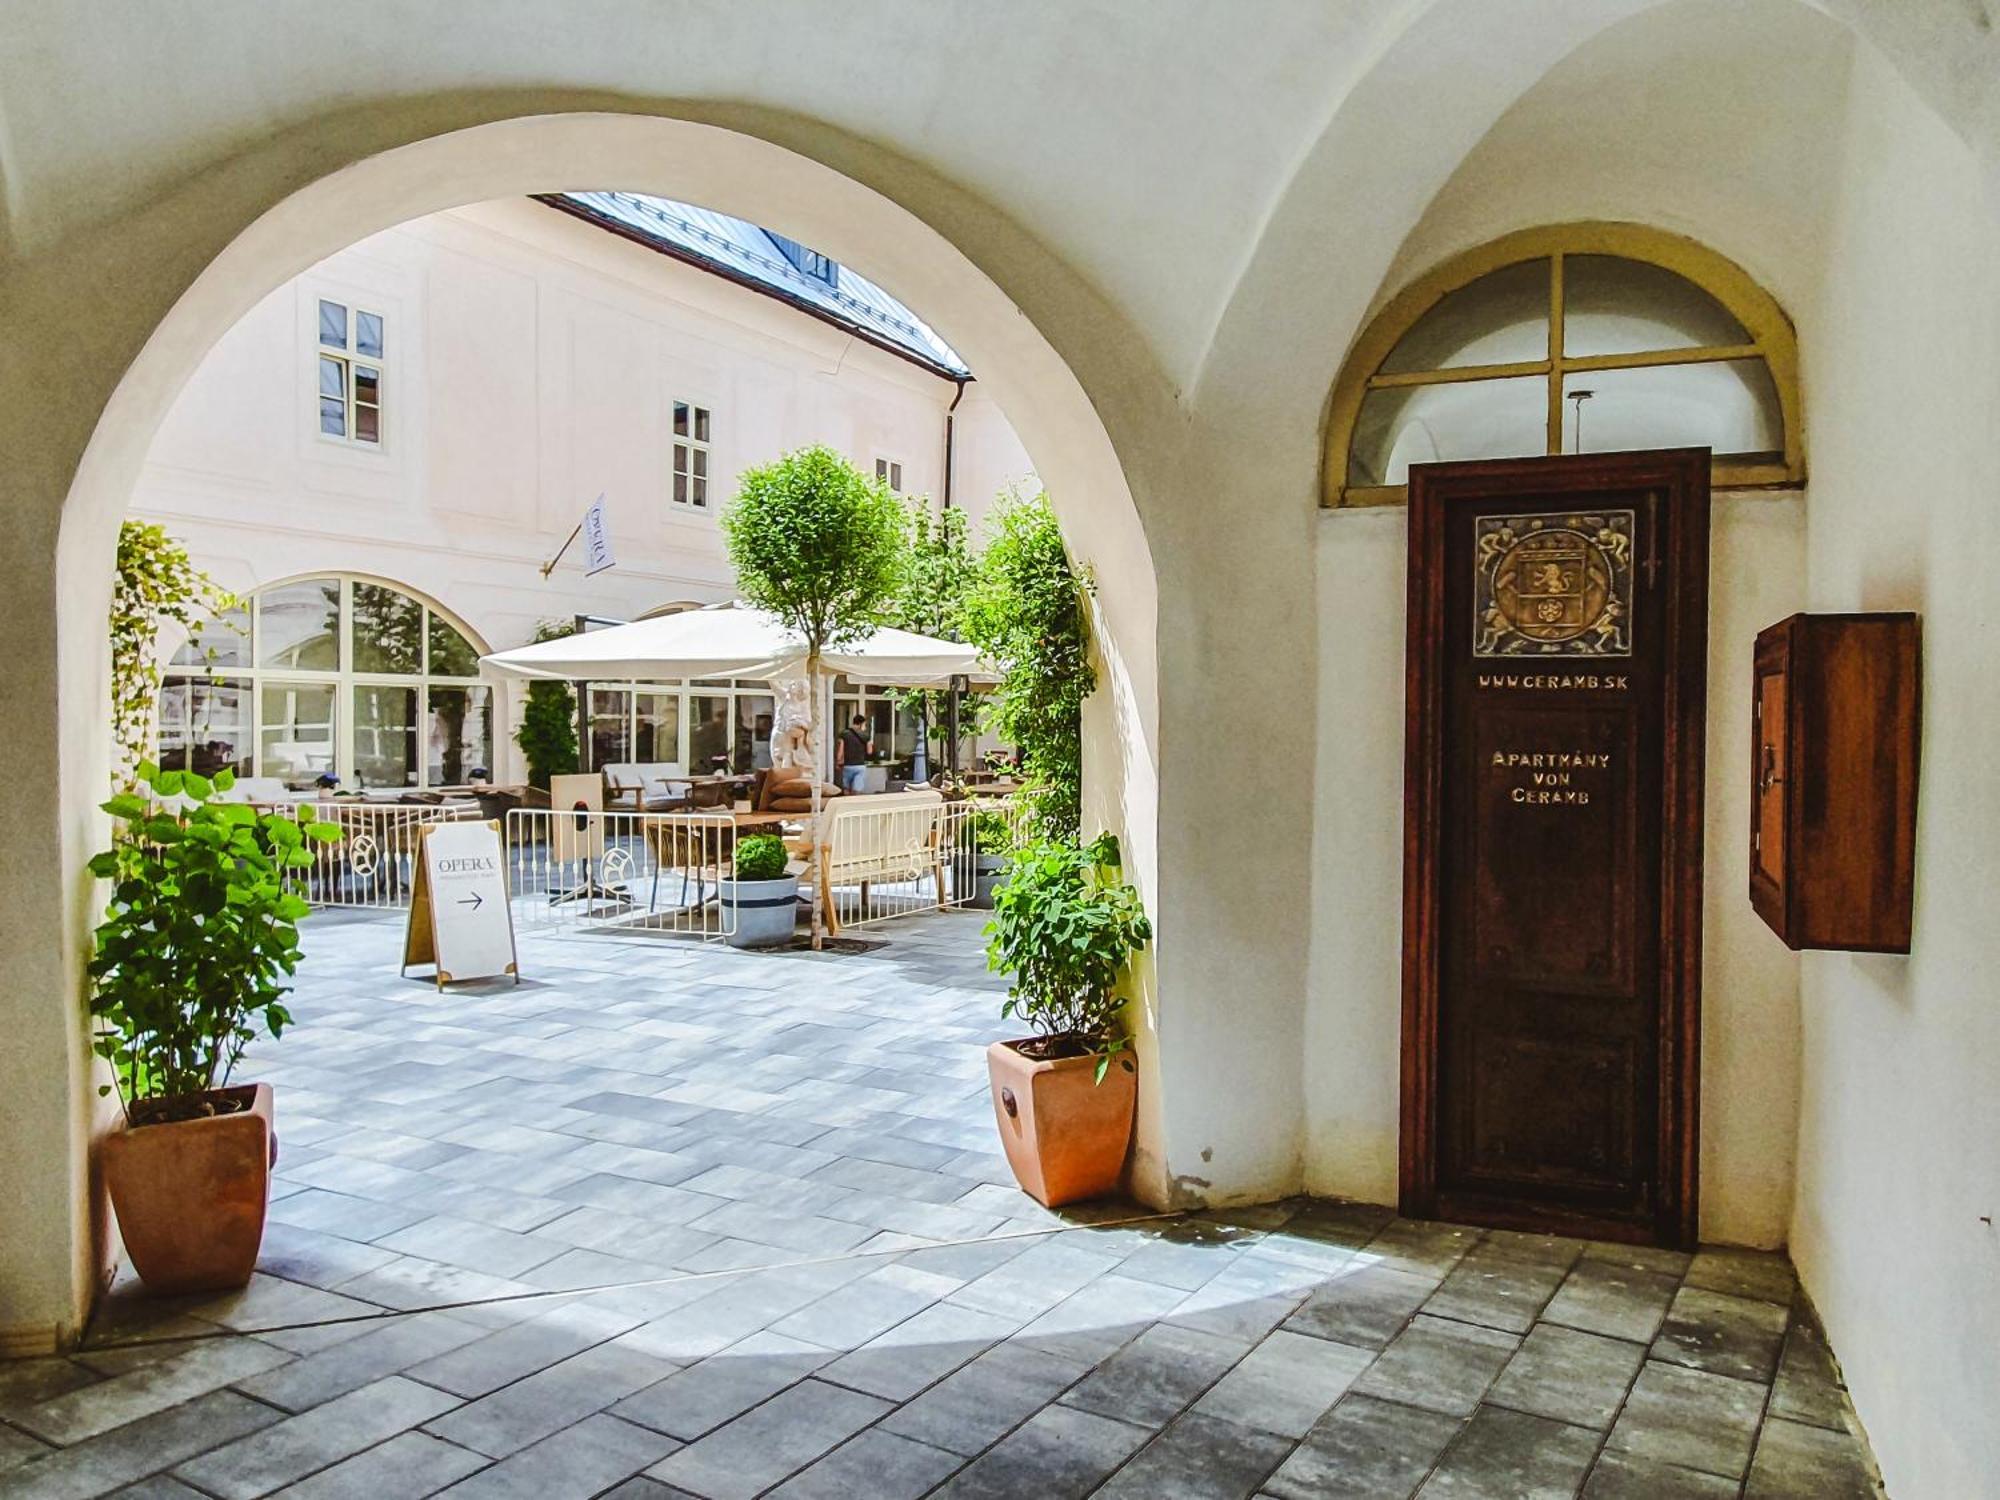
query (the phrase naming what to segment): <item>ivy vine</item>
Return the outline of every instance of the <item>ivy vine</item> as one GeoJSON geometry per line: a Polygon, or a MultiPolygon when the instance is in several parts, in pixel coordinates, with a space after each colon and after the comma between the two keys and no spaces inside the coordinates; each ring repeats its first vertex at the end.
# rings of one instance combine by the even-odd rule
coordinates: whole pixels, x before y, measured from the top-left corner
{"type": "Polygon", "coordinates": [[[182,627],[199,650],[203,628],[221,615],[243,607],[241,600],[221,587],[191,562],[185,546],[157,525],[127,519],[121,526],[109,627],[111,656],[111,716],[114,744],[113,788],[129,792],[139,785],[139,767],[150,757],[162,675],[157,638],[169,621],[182,627]]]}

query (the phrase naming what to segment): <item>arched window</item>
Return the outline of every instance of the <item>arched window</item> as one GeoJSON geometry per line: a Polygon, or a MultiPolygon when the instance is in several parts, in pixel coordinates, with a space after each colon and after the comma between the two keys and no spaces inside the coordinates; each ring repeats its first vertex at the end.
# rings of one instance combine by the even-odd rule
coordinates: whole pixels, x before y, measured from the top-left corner
{"type": "Polygon", "coordinates": [[[250,596],[246,609],[203,630],[198,646],[181,642],[165,665],[159,716],[159,763],[211,773],[223,767],[304,787],[331,773],[347,788],[415,788],[464,784],[475,772],[492,773],[493,695],[477,677],[480,650],[458,624],[424,601],[387,583],[346,575],[323,575],[273,585],[250,596]]]}
{"type": "Polygon", "coordinates": [[[1687,446],[1711,447],[1717,488],[1796,486],[1804,479],[1794,331],[1779,306],[1733,262],[1687,239],[1634,224],[1581,224],[1522,231],[1467,253],[1422,277],[1391,300],[1358,339],[1336,384],[1327,427],[1323,503],[1332,507],[1402,503],[1409,464],[1427,461],[1687,446]]]}

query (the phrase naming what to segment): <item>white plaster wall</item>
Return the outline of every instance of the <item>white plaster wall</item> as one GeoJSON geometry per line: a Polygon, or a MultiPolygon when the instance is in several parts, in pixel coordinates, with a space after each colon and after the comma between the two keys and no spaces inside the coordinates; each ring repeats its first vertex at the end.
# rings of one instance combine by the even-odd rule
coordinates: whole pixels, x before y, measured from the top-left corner
{"type": "Polygon", "coordinates": [[[1810,607],[1820,610],[1917,610],[1923,615],[1924,691],[1913,948],[1908,958],[1812,953],[1804,958],[1802,1103],[1791,1251],[1826,1322],[1893,1496],[1948,1497],[2000,1494],[2000,1060],[2000,924],[1994,913],[1994,857],[2000,845],[2000,781],[1993,772],[2000,707],[1996,474],[2000,474],[2000,215],[1969,153],[1884,65],[1861,59],[1842,133],[1838,202],[1824,250],[1824,282],[1803,317],[1817,333],[1807,346],[1807,415],[1816,444],[1808,537],[1810,607]]]}
{"type": "MultiPolygon", "coordinates": [[[[734,589],[716,518],[743,470],[810,442],[831,442],[871,474],[878,455],[901,462],[906,494],[941,490],[946,412],[957,385],[773,300],[522,198],[438,213],[372,236],[330,257],[263,299],[201,362],[156,435],[134,494],[133,513],[162,522],[223,585],[241,593],[318,568],[392,579],[444,605],[490,650],[524,643],[539,620],[583,613],[626,619],[669,601],[728,599],[734,589]],[[317,301],[324,296],[386,316],[384,442],[376,448],[325,439],[316,428],[317,301]],[[681,398],[713,410],[710,505],[706,513],[671,503],[670,409],[681,398]],[[604,493],[618,566],[586,579],[578,545],[546,580],[540,573],[596,494],[604,493]]],[[[998,488],[1034,473],[1017,434],[975,380],[960,405],[956,484],[982,518],[998,488]]],[[[501,777],[523,774],[518,748],[504,731],[495,750],[501,777]]],[[[524,694],[503,688],[502,731],[515,722],[524,694]]]]}
{"type": "Polygon", "coordinates": [[[977,382],[969,387],[955,414],[953,504],[966,510],[973,537],[983,539],[995,500],[1004,493],[1018,491],[1031,494],[1039,487],[1033,461],[997,403],[977,382]]]}

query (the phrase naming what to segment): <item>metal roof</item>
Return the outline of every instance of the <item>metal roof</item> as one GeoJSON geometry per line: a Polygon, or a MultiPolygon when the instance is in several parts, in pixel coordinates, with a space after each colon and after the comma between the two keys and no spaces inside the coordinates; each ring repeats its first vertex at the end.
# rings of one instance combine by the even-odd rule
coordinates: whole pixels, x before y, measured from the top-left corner
{"type": "Polygon", "coordinates": [[[593,191],[544,196],[544,202],[789,302],[906,357],[950,379],[965,380],[971,373],[959,355],[905,305],[859,274],[753,223],[680,201],[618,191],[593,191]],[[824,268],[824,277],[809,273],[799,262],[824,268]]]}

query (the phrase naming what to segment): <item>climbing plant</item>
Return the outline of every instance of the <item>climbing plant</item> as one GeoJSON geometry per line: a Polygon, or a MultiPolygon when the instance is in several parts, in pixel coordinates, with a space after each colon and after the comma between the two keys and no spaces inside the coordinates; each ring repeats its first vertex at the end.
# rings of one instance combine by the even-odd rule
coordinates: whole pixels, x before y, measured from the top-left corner
{"type": "Polygon", "coordinates": [[[193,565],[184,546],[158,525],[127,519],[120,528],[109,631],[111,654],[111,720],[114,743],[113,785],[120,792],[133,790],[139,783],[138,767],[150,756],[162,674],[157,644],[160,631],[169,621],[183,627],[197,650],[204,627],[222,614],[243,608],[242,602],[193,565]]]}
{"type": "MultiPolygon", "coordinates": [[[[529,783],[546,791],[554,774],[570,774],[578,770],[579,758],[574,693],[568,682],[540,679],[532,681],[528,687],[522,720],[513,737],[527,760],[529,783]]],[[[537,643],[565,638],[575,632],[572,623],[545,620],[539,624],[533,638],[537,643]]]]}
{"type": "Polygon", "coordinates": [[[994,515],[994,534],[981,555],[978,578],[963,615],[966,638],[1001,665],[1004,674],[989,703],[984,726],[1018,749],[1036,819],[1045,838],[1074,844],[1080,836],[1082,765],[1081,706],[1097,684],[1090,656],[1087,598],[1093,587],[1089,573],[1072,565],[1046,493],[1004,498],[994,515]]]}

